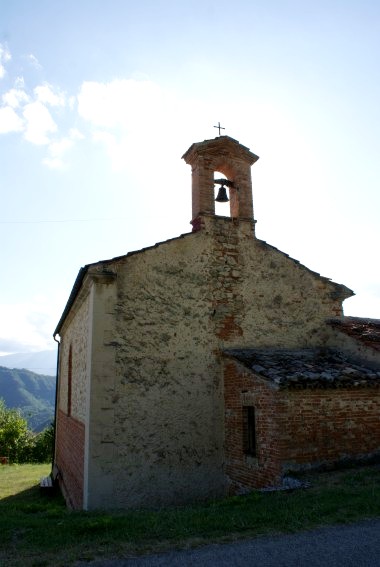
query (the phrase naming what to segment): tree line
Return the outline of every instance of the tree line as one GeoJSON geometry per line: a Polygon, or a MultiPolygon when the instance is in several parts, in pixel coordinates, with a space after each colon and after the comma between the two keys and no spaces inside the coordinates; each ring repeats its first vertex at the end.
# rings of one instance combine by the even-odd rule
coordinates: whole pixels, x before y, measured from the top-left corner
{"type": "Polygon", "coordinates": [[[52,424],[40,433],[36,433],[28,428],[27,420],[23,417],[19,409],[7,408],[4,400],[0,398],[0,460],[3,456],[10,463],[37,463],[50,462],[52,458],[54,442],[54,426],[52,424]]]}

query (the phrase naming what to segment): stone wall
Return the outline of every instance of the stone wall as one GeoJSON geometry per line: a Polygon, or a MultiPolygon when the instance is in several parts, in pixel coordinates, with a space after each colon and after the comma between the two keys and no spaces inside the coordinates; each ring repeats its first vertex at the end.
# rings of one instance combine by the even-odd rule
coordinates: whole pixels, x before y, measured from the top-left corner
{"type": "Polygon", "coordinates": [[[351,295],[350,290],[331,281],[308,269],[275,248],[253,237],[252,221],[241,221],[219,217],[205,217],[203,230],[210,235],[212,249],[210,269],[210,279],[212,290],[210,298],[214,306],[213,316],[221,347],[240,346],[258,347],[275,346],[286,348],[321,345],[325,343],[330,331],[326,324],[328,318],[342,316],[342,300],[351,295]]]}

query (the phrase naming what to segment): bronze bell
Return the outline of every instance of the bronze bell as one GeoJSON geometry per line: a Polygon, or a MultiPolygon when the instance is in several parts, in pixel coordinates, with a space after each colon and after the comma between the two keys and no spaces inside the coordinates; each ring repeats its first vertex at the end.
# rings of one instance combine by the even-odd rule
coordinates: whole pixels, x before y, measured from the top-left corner
{"type": "Polygon", "coordinates": [[[225,186],[222,184],[218,192],[218,194],[216,198],[215,199],[216,202],[222,202],[220,203],[228,202],[229,200],[225,186]]]}

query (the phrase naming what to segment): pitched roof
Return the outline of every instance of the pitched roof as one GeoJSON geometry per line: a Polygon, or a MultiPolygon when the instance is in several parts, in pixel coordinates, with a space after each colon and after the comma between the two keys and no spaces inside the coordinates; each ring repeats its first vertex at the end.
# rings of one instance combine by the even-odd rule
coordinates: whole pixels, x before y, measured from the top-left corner
{"type": "Polygon", "coordinates": [[[214,153],[219,156],[222,150],[232,151],[234,155],[239,155],[241,159],[251,164],[255,163],[259,158],[258,156],[249,150],[249,148],[243,145],[237,140],[229,136],[224,135],[212,139],[208,139],[201,142],[193,143],[181,158],[187,163],[191,163],[196,154],[202,155],[205,153],[210,154],[214,153]]]}
{"type": "Polygon", "coordinates": [[[331,325],[338,330],[346,334],[356,340],[380,352],[380,320],[376,319],[353,317],[348,317],[348,316],[341,319],[335,319],[330,321],[331,325]]]}
{"type": "Polygon", "coordinates": [[[226,356],[234,358],[255,374],[271,382],[280,389],[299,389],[365,387],[380,387],[380,367],[368,367],[357,361],[350,359],[342,353],[333,349],[282,349],[269,348],[265,349],[230,349],[223,352],[226,356]]]}

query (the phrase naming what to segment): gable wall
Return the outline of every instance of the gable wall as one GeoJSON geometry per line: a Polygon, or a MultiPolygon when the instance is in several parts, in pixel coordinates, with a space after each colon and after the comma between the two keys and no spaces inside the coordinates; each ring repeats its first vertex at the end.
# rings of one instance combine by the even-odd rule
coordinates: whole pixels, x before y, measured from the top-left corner
{"type": "Polygon", "coordinates": [[[226,487],[224,445],[224,399],[220,353],[225,347],[282,345],[287,347],[321,344],[325,337],[324,321],[340,310],[340,303],[332,297],[333,285],[299,266],[284,255],[254,239],[251,222],[232,223],[229,219],[208,216],[201,231],[118,260],[109,268],[116,273],[114,306],[107,309],[109,320],[102,340],[103,350],[114,350],[112,376],[103,371],[102,392],[108,401],[96,413],[99,425],[106,419],[107,457],[99,457],[106,441],[91,436],[97,469],[97,495],[91,506],[106,508],[110,501],[109,487],[114,485],[112,501],[118,506],[153,506],[181,502],[224,494],[226,487]],[[101,482],[102,474],[107,477],[107,493],[101,482]]]}

